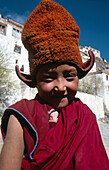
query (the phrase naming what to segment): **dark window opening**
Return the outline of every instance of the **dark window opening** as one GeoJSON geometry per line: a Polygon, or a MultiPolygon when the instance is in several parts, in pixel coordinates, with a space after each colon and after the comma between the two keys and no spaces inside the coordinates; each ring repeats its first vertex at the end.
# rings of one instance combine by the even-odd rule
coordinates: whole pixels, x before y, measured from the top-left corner
{"type": "Polygon", "coordinates": [[[12,36],[13,36],[17,38],[21,38],[21,31],[14,28],[13,27],[12,36]]]}
{"type": "Polygon", "coordinates": [[[18,63],[18,59],[16,59],[15,62],[16,65],[18,63]]]}
{"type": "Polygon", "coordinates": [[[106,75],[106,80],[108,80],[108,75],[106,75]]]}
{"type": "Polygon", "coordinates": [[[0,34],[6,35],[6,26],[0,25],[0,34]]]}
{"type": "Polygon", "coordinates": [[[14,50],[14,52],[21,54],[21,47],[17,45],[15,45],[14,50]]]}

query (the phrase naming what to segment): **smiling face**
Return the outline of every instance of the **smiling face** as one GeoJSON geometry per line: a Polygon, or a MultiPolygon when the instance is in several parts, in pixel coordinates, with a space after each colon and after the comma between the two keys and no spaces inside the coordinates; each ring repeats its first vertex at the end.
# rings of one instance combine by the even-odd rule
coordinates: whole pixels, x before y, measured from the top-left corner
{"type": "Polygon", "coordinates": [[[72,102],[77,91],[78,85],[78,81],[77,72],[76,68],[70,65],[66,64],[58,63],[59,64],[54,63],[49,65],[44,65],[42,68],[41,67],[37,73],[36,79],[38,92],[39,92],[39,96],[48,103],[48,104],[57,109],[60,109],[66,106],[72,102]]]}

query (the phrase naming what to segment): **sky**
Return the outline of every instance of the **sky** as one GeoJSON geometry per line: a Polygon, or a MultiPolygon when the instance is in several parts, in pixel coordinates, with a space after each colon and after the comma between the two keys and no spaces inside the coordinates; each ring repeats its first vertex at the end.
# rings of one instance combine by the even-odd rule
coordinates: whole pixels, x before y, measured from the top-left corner
{"type": "MultiPolygon", "coordinates": [[[[101,57],[106,59],[108,63],[109,61],[109,0],[54,0],[57,2],[65,8],[74,18],[80,28],[80,32],[79,45],[83,46],[90,46],[95,49],[100,51],[101,57]]],[[[40,2],[40,0],[17,0],[19,1],[11,0],[0,0],[0,12],[3,16],[5,18],[10,18],[22,24],[24,24],[30,14],[40,2]]]]}

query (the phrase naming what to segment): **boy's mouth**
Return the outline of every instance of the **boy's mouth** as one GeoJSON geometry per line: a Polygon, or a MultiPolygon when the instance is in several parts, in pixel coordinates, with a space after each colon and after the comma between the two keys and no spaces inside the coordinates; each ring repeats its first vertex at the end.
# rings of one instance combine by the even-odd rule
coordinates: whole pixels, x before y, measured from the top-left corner
{"type": "Polygon", "coordinates": [[[58,99],[67,98],[68,96],[69,95],[64,95],[60,94],[62,95],[59,94],[58,95],[54,95],[54,97],[58,99]]]}

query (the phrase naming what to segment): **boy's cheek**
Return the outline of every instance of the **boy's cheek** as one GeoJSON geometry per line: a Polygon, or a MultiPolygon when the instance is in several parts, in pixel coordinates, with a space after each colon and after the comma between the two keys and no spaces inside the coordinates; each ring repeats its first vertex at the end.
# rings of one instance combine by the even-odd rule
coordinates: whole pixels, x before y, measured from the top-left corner
{"type": "Polygon", "coordinates": [[[39,93],[45,93],[45,94],[50,92],[51,90],[51,88],[50,90],[48,86],[45,86],[41,87],[43,86],[38,86],[37,88],[39,93]]]}
{"type": "Polygon", "coordinates": [[[52,87],[51,83],[41,83],[40,85],[39,83],[39,88],[44,91],[51,91],[53,89],[53,85],[52,87]]]}

